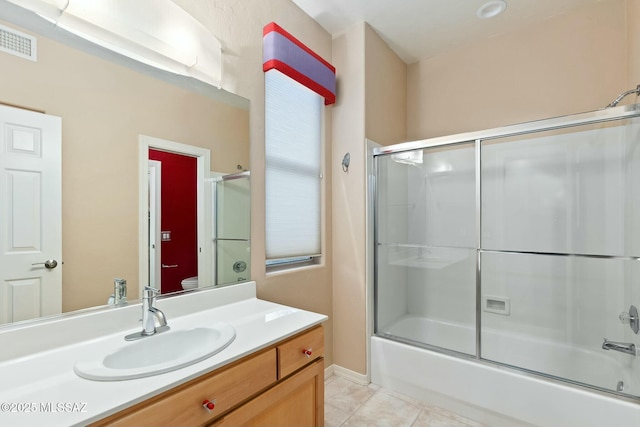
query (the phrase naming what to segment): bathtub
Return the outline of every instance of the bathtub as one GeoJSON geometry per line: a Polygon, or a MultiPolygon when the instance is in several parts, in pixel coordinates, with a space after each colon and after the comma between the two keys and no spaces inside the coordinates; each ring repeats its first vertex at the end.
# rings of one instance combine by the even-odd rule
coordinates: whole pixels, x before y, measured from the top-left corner
{"type": "MultiPolygon", "coordinates": [[[[375,384],[430,402],[494,427],[540,426],[559,427],[595,427],[640,426],[640,403],[616,398],[529,374],[474,360],[452,356],[395,341],[379,336],[372,336],[370,345],[371,381],[375,384]]],[[[493,351],[483,350],[483,357],[498,361],[506,346],[509,350],[510,363],[532,370],[543,371],[556,375],[572,376],[575,381],[588,382],[603,387],[612,388],[612,381],[624,380],[628,387],[636,387],[622,363],[597,351],[572,348],[548,341],[525,339],[520,336],[501,334],[496,331],[487,331],[482,334],[483,347],[493,351]]],[[[415,341],[427,341],[451,348],[475,350],[475,335],[473,328],[409,315],[382,329],[383,333],[402,336],[415,341]]],[[[633,389],[625,388],[625,392],[634,393],[633,389]]]]}

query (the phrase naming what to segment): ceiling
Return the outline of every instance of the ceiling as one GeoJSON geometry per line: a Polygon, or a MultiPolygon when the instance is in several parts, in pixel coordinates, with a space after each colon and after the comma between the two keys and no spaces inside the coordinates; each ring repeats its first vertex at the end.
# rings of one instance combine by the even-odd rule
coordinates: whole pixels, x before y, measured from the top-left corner
{"type": "Polygon", "coordinates": [[[612,0],[506,0],[508,4],[505,13],[490,19],[480,19],[476,17],[476,10],[489,0],[312,0],[292,0],[296,4],[331,34],[336,35],[358,22],[367,22],[405,62],[409,64],[475,41],[514,31],[525,26],[531,25],[580,6],[612,0]]]}

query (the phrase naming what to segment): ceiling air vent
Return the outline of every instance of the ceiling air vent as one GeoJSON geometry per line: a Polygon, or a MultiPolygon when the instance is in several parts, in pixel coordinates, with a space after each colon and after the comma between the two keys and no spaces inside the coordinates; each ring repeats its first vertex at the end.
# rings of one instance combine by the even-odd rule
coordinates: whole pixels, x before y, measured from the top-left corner
{"type": "Polygon", "coordinates": [[[37,39],[29,35],[20,32],[5,26],[0,25],[0,51],[8,53],[27,59],[34,61],[37,61],[36,51],[37,39]]]}

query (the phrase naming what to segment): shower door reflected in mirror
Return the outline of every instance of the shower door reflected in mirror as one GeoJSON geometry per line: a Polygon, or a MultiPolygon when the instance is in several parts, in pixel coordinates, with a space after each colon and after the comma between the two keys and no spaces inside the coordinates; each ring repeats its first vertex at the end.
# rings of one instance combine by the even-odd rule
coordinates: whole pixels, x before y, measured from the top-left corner
{"type": "Polygon", "coordinates": [[[475,145],[471,143],[443,148],[436,148],[386,155],[377,157],[376,244],[376,292],[375,297],[376,333],[421,345],[433,346],[473,355],[476,351],[475,307],[476,294],[475,145]]]}
{"type": "Polygon", "coordinates": [[[212,189],[213,193],[214,231],[213,235],[214,247],[214,268],[215,285],[223,285],[236,283],[248,280],[250,276],[250,171],[243,171],[238,173],[214,177],[212,189]]]}

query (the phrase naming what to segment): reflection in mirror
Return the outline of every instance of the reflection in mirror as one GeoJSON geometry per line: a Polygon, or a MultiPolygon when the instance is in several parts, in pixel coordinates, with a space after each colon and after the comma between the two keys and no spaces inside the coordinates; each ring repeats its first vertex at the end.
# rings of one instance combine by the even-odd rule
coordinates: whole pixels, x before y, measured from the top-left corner
{"type": "Polygon", "coordinates": [[[214,275],[217,285],[229,284],[249,280],[250,264],[250,171],[215,177],[213,181],[214,219],[215,224],[213,238],[214,242],[214,275]]]}
{"type": "Polygon", "coordinates": [[[183,290],[181,281],[194,277],[201,277],[200,284],[204,287],[212,284],[210,272],[211,256],[211,237],[210,227],[212,212],[211,200],[205,189],[211,154],[209,149],[192,146],[141,135],[139,143],[139,177],[140,283],[147,283],[164,294],[183,290]],[[154,167],[149,169],[152,161],[154,167]]]}
{"type": "MultiPolygon", "coordinates": [[[[139,250],[140,233],[148,234],[148,219],[140,227],[139,144],[140,134],[210,150],[210,163],[205,168],[207,178],[211,170],[223,174],[230,174],[249,168],[249,126],[248,101],[195,80],[152,69],[68,35],[39,18],[5,1],[0,0],[0,25],[32,37],[37,44],[37,60],[31,60],[0,51],[0,66],[3,76],[0,80],[0,103],[38,111],[61,119],[61,198],[62,226],[56,226],[63,251],[55,270],[29,264],[48,261],[49,254],[39,252],[36,259],[29,262],[28,271],[44,275],[54,272],[61,276],[60,295],[49,297],[35,288],[28,298],[60,299],[57,310],[64,312],[105,305],[114,291],[114,278],[127,280],[129,300],[138,298],[141,283],[140,264],[145,263],[148,276],[148,247],[143,258],[139,250]]],[[[1,322],[8,323],[25,318],[9,316],[11,299],[21,298],[16,286],[11,297],[0,301],[1,322]]],[[[209,279],[199,287],[213,284],[214,253],[210,252],[209,279]]],[[[240,277],[250,279],[248,266],[235,280],[240,277]]],[[[18,132],[18,146],[25,141],[23,132],[18,132]]],[[[38,308],[40,315],[49,315],[53,312],[38,308]]],[[[0,283],[6,284],[10,278],[0,276],[0,283]]],[[[193,277],[191,272],[184,272],[185,278],[193,277]]],[[[50,195],[42,191],[43,200],[50,195]]],[[[207,239],[213,243],[212,233],[207,239]]]]}
{"type": "Polygon", "coordinates": [[[198,275],[197,206],[197,167],[196,158],[182,154],[149,149],[149,242],[147,246],[149,253],[149,284],[159,290],[163,294],[182,290],[181,280],[198,275]]]}

